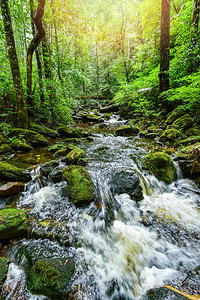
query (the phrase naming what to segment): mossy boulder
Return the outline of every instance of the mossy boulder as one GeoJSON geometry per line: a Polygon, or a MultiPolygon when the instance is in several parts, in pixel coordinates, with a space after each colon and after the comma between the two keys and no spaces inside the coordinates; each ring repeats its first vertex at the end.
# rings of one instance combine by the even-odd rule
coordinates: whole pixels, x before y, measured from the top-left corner
{"type": "Polygon", "coordinates": [[[33,149],[30,145],[23,141],[19,139],[15,139],[17,140],[13,140],[11,144],[11,147],[16,151],[20,151],[25,152],[33,150],[33,149]]]}
{"type": "Polygon", "coordinates": [[[190,136],[189,138],[182,140],[179,142],[179,145],[185,146],[197,143],[200,143],[200,136],[190,136]]]}
{"type": "Polygon", "coordinates": [[[156,153],[151,153],[145,157],[143,159],[142,165],[144,169],[148,170],[151,173],[155,175],[158,179],[163,181],[168,184],[172,183],[172,182],[176,175],[176,168],[173,161],[169,155],[165,153],[161,152],[154,152],[156,153]]]}
{"type": "Polygon", "coordinates": [[[69,197],[72,201],[75,204],[79,206],[90,202],[93,201],[94,197],[94,189],[92,181],[90,176],[88,172],[84,167],[80,166],[73,165],[66,167],[63,171],[63,177],[67,182],[67,187],[69,195],[69,197]]]}
{"type": "Polygon", "coordinates": [[[191,128],[190,127],[187,131],[186,129],[186,135],[190,137],[195,136],[200,136],[200,128],[196,126],[195,126],[191,128]]]}
{"type": "Polygon", "coordinates": [[[171,129],[165,130],[163,134],[161,135],[159,139],[160,141],[166,143],[164,142],[168,142],[172,144],[176,142],[176,140],[182,136],[182,133],[178,130],[173,128],[171,129]]]}
{"type": "Polygon", "coordinates": [[[52,138],[56,138],[59,134],[55,131],[49,128],[44,125],[34,124],[36,123],[30,122],[30,129],[41,134],[42,135],[52,138]]]}
{"type": "Polygon", "coordinates": [[[22,169],[16,167],[12,165],[5,162],[0,161],[0,180],[5,181],[18,181],[27,182],[31,180],[31,175],[26,171],[22,169]]]}
{"type": "Polygon", "coordinates": [[[6,239],[15,237],[20,236],[26,233],[27,225],[27,213],[21,210],[15,209],[4,209],[0,210],[0,240],[2,239],[6,239]]]}
{"type": "Polygon", "coordinates": [[[55,157],[59,157],[66,156],[68,153],[77,148],[78,147],[72,144],[67,144],[69,145],[65,146],[61,149],[55,152],[54,155],[55,157]]]}
{"type": "Polygon", "coordinates": [[[48,151],[52,153],[54,153],[58,151],[59,150],[63,149],[65,147],[64,144],[63,144],[57,143],[59,144],[54,144],[48,148],[48,151]]]}
{"type": "Polygon", "coordinates": [[[0,147],[0,154],[3,154],[10,153],[14,152],[10,145],[6,144],[2,144],[0,147]]]}
{"type": "Polygon", "coordinates": [[[183,114],[184,116],[186,112],[182,110],[178,107],[176,108],[167,115],[167,119],[166,119],[165,123],[168,125],[172,124],[175,120],[183,116],[183,114]]]}
{"type": "Polygon", "coordinates": [[[119,136],[126,136],[135,135],[139,133],[139,128],[136,126],[127,125],[122,127],[121,127],[116,130],[115,134],[119,136]]]}
{"type": "Polygon", "coordinates": [[[33,147],[39,147],[47,146],[49,143],[47,139],[42,135],[34,131],[25,129],[17,128],[15,128],[10,131],[9,135],[13,137],[16,136],[26,140],[28,144],[29,144],[33,147]]]}
{"type": "Polygon", "coordinates": [[[46,296],[52,299],[67,299],[67,296],[71,288],[71,286],[75,269],[75,263],[72,257],[68,257],[60,258],[42,258],[37,260],[32,267],[27,270],[27,287],[30,292],[34,294],[41,294],[46,296]]]}
{"type": "Polygon", "coordinates": [[[177,119],[173,122],[172,127],[177,128],[180,130],[180,129],[185,130],[193,126],[193,120],[189,114],[186,114],[181,117],[177,119]]]}
{"type": "Polygon", "coordinates": [[[80,119],[81,117],[82,122],[92,122],[94,123],[103,122],[103,119],[97,114],[85,112],[84,112],[80,114],[79,115],[80,119]]]}
{"type": "Polygon", "coordinates": [[[73,165],[77,164],[79,160],[85,158],[86,156],[86,152],[80,148],[76,148],[72,150],[66,155],[65,159],[67,164],[73,164],[73,165]]]}
{"type": "Polygon", "coordinates": [[[9,260],[5,259],[7,258],[1,257],[0,258],[0,291],[1,291],[2,286],[4,282],[6,279],[8,269],[9,265],[9,260]]]}
{"type": "Polygon", "coordinates": [[[64,127],[62,126],[57,129],[59,130],[57,130],[60,135],[67,138],[79,138],[84,137],[84,132],[78,129],[70,127],[64,127]]]}

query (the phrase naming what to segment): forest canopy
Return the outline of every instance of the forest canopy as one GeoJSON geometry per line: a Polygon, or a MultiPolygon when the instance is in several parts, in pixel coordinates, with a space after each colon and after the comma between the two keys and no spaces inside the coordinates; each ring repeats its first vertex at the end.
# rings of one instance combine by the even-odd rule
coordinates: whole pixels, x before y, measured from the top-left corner
{"type": "MultiPolygon", "coordinates": [[[[72,110],[86,102],[89,106],[88,96],[99,101],[101,98],[110,101],[127,104],[129,112],[140,111],[145,117],[151,109],[158,114],[165,114],[177,106],[191,110],[196,110],[199,100],[200,61],[199,36],[199,0],[180,0],[170,1],[158,0],[128,1],[114,0],[85,0],[59,0],[39,1],[7,0],[1,2],[1,7],[6,2],[9,8],[25,102],[28,112],[29,118],[36,118],[43,123],[46,119],[52,126],[56,123],[70,121],[72,110]],[[164,88],[159,88],[159,76],[167,78],[168,82],[164,88]],[[38,41],[33,49],[33,41],[37,34],[38,41]],[[165,16],[168,2],[168,21],[165,16]],[[32,50],[31,66],[30,64],[29,55],[32,50]],[[39,8],[42,12],[37,19],[39,8]],[[145,89],[147,93],[137,92],[145,89]],[[165,30],[168,25],[168,34],[165,30]],[[162,23],[164,28],[162,33],[162,23]]],[[[0,20],[0,89],[1,121],[15,122],[18,114],[19,119],[19,105],[14,87],[9,58],[9,47],[6,41],[6,34],[2,8],[0,20]]],[[[101,104],[105,104],[103,100],[101,104]]]]}

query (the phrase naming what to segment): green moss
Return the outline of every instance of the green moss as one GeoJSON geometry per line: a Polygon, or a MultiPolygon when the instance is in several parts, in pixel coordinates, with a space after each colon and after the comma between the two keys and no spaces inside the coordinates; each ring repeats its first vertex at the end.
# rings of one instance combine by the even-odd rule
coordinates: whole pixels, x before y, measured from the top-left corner
{"type": "Polygon", "coordinates": [[[0,135],[0,144],[2,144],[5,138],[4,137],[1,133],[0,135]]]}
{"type": "Polygon", "coordinates": [[[174,178],[176,174],[176,168],[171,158],[168,154],[161,152],[155,152],[157,153],[152,153],[146,156],[143,160],[142,164],[143,168],[149,171],[153,174],[160,180],[164,181],[165,183],[170,184],[174,178]]]}
{"type": "Polygon", "coordinates": [[[189,116],[191,115],[186,114],[185,115],[179,118],[173,122],[172,126],[175,128],[181,129],[185,130],[191,127],[192,127],[193,123],[193,119],[189,116]]]}
{"type": "Polygon", "coordinates": [[[176,129],[170,129],[166,130],[160,137],[159,140],[162,142],[167,142],[174,143],[177,139],[181,137],[182,135],[180,131],[176,129]]]}
{"type": "Polygon", "coordinates": [[[54,153],[58,151],[58,150],[62,150],[65,146],[62,144],[54,144],[48,148],[48,151],[52,153],[54,153]]]}
{"type": "Polygon", "coordinates": [[[10,146],[11,145],[6,144],[2,144],[0,148],[0,154],[10,153],[13,152],[13,151],[10,146]]]}
{"type": "Polygon", "coordinates": [[[177,108],[172,111],[167,115],[167,119],[166,119],[165,123],[169,125],[170,124],[171,124],[177,119],[181,117],[185,114],[185,111],[181,110],[179,107],[177,108]]]}
{"type": "Polygon", "coordinates": [[[80,138],[84,136],[84,134],[81,130],[70,127],[64,127],[62,126],[58,128],[58,133],[62,136],[66,137],[67,138],[80,138]]]}
{"type": "Polygon", "coordinates": [[[21,210],[15,209],[2,209],[4,210],[0,210],[0,239],[5,239],[18,236],[23,234],[26,232],[27,226],[27,213],[21,210]]]}
{"type": "Polygon", "coordinates": [[[49,137],[54,138],[58,136],[58,133],[51,129],[43,125],[39,125],[32,122],[30,122],[30,129],[43,135],[49,137]]]}
{"type": "Polygon", "coordinates": [[[2,257],[0,257],[0,290],[1,292],[1,288],[6,278],[7,273],[9,264],[9,262],[6,258],[2,257]]]}
{"type": "Polygon", "coordinates": [[[75,264],[72,258],[54,258],[50,259],[39,259],[28,272],[28,277],[27,286],[31,293],[37,294],[41,294],[49,297],[52,299],[66,299],[67,295],[70,290],[72,281],[72,277],[75,269],[75,264]]]}
{"type": "Polygon", "coordinates": [[[70,145],[65,146],[61,149],[55,152],[54,156],[57,157],[65,156],[73,150],[77,148],[78,147],[72,144],[68,144],[70,145]]]}
{"type": "Polygon", "coordinates": [[[75,148],[66,155],[66,163],[71,164],[77,164],[80,158],[81,159],[86,157],[86,152],[83,150],[79,148],[75,148]]]}
{"type": "Polygon", "coordinates": [[[7,181],[19,181],[26,182],[30,180],[31,180],[31,176],[27,172],[22,169],[16,167],[12,165],[5,162],[0,161],[0,180],[7,181]]]}
{"type": "Polygon", "coordinates": [[[16,136],[25,139],[31,146],[35,147],[40,146],[47,146],[48,144],[48,140],[42,135],[36,132],[35,131],[18,128],[13,128],[15,129],[12,129],[9,135],[12,137],[16,136]]]}
{"type": "Polygon", "coordinates": [[[116,130],[116,135],[123,136],[127,136],[135,134],[138,134],[139,132],[139,128],[136,126],[127,125],[122,127],[121,127],[116,130]]]}
{"type": "Polygon", "coordinates": [[[30,145],[23,141],[18,139],[14,140],[11,144],[11,146],[14,150],[19,151],[29,151],[34,149],[30,146],[30,145]]]}
{"type": "Polygon", "coordinates": [[[81,166],[77,166],[71,165],[73,166],[66,167],[63,171],[63,176],[65,180],[66,180],[68,185],[67,186],[70,198],[74,204],[80,205],[93,201],[94,195],[94,191],[93,184],[91,178],[86,169],[81,166]]]}

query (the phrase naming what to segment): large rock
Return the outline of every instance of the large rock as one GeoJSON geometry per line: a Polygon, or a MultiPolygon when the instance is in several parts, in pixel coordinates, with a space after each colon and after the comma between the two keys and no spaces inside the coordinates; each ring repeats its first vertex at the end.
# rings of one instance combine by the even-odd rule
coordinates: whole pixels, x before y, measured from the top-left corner
{"type": "Polygon", "coordinates": [[[185,130],[191,127],[192,127],[193,123],[193,120],[190,115],[186,114],[184,115],[173,122],[172,127],[177,128],[180,130],[180,129],[185,130]]]}
{"type": "Polygon", "coordinates": [[[9,261],[5,258],[4,257],[0,257],[0,290],[1,292],[1,288],[6,278],[9,265],[9,261]]]}
{"type": "Polygon", "coordinates": [[[117,129],[115,133],[117,134],[115,135],[122,136],[128,136],[136,134],[140,133],[139,132],[139,128],[136,126],[127,125],[122,127],[121,127],[117,129]]]}
{"type": "Polygon", "coordinates": [[[64,127],[62,126],[58,128],[58,133],[62,136],[68,138],[79,138],[84,137],[84,132],[81,131],[81,130],[70,127],[64,127]]]}
{"type": "Polygon", "coordinates": [[[41,294],[51,298],[52,299],[68,299],[67,296],[71,288],[72,281],[72,277],[74,273],[75,269],[75,263],[72,257],[63,257],[61,258],[42,258],[37,260],[32,267],[27,270],[27,286],[29,291],[34,294],[41,294]]]}
{"type": "Polygon", "coordinates": [[[51,138],[56,138],[59,134],[55,131],[49,128],[44,125],[34,124],[36,123],[30,122],[30,129],[43,135],[51,138]]]}
{"type": "Polygon", "coordinates": [[[188,300],[189,298],[185,295],[174,289],[175,290],[172,290],[166,287],[161,287],[163,288],[160,288],[149,290],[143,299],[144,300],[188,300]]]}
{"type": "Polygon", "coordinates": [[[67,187],[70,199],[71,199],[73,203],[80,206],[81,205],[93,201],[94,197],[94,189],[93,184],[91,178],[89,174],[85,168],[81,166],[77,166],[71,165],[73,166],[66,167],[63,171],[63,177],[67,182],[67,187]]]}
{"type": "Polygon", "coordinates": [[[82,159],[86,157],[86,152],[80,148],[76,148],[74,149],[67,154],[65,158],[67,164],[71,164],[73,165],[78,164],[78,162],[82,159]]]}
{"type": "Polygon", "coordinates": [[[165,123],[169,125],[171,124],[176,120],[181,117],[185,114],[185,111],[181,110],[179,107],[177,108],[172,111],[167,115],[167,119],[166,119],[165,123]]]}
{"type": "Polygon", "coordinates": [[[0,197],[8,197],[16,194],[23,191],[24,189],[24,184],[21,182],[7,182],[7,183],[1,186],[0,187],[0,197]]]}
{"type": "Polygon", "coordinates": [[[31,180],[31,175],[26,171],[22,169],[16,167],[12,165],[5,162],[0,161],[0,180],[5,181],[18,181],[27,182],[31,180]]]}
{"type": "Polygon", "coordinates": [[[18,128],[13,128],[9,134],[9,135],[13,137],[16,136],[23,138],[33,147],[43,146],[47,146],[49,143],[47,139],[42,135],[36,132],[35,131],[18,128]]]}
{"type": "Polygon", "coordinates": [[[59,161],[57,160],[52,160],[50,161],[45,163],[41,165],[40,170],[41,174],[46,177],[47,177],[52,170],[57,167],[58,167],[59,163],[59,161]]]}
{"type": "Polygon", "coordinates": [[[172,128],[172,129],[165,130],[163,134],[161,135],[159,139],[160,141],[165,143],[168,142],[172,144],[176,142],[181,136],[182,135],[180,131],[176,129],[172,128]]]}
{"type": "Polygon", "coordinates": [[[110,184],[110,186],[114,193],[120,194],[125,193],[129,194],[134,200],[139,201],[143,199],[142,187],[141,189],[139,178],[136,172],[128,170],[118,170],[120,171],[115,171],[112,177],[110,184]]]}
{"type": "Polygon", "coordinates": [[[11,147],[16,151],[20,151],[24,152],[29,151],[34,149],[30,146],[30,145],[23,141],[19,139],[14,140],[11,144],[11,147]]]}
{"type": "Polygon", "coordinates": [[[78,147],[72,144],[67,144],[69,145],[65,146],[61,149],[55,152],[54,155],[56,157],[60,157],[65,156],[73,150],[77,148],[78,147]]]}
{"type": "Polygon", "coordinates": [[[173,161],[169,155],[165,153],[161,152],[154,152],[156,153],[151,153],[145,157],[143,159],[142,165],[144,169],[148,170],[151,173],[160,180],[161,180],[168,184],[172,183],[172,182],[176,175],[176,168],[173,161]]]}
{"type": "Polygon", "coordinates": [[[6,239],[16,237],[22,235],[26,233],[27,225],[27,213],[21,210],[15,209],[2,209],[4,210],[0,210],[0,240],[2,239],[6,239]]]}

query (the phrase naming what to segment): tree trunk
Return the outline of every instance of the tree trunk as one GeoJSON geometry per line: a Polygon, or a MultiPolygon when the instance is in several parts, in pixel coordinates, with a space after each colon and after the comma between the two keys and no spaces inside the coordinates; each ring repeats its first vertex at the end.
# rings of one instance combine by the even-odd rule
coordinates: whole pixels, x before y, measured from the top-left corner
{"type": "Polygon", "coordinates": [[[50,51],[47,39],[45,36],[42,42],[43,61],[44,63],[45,77],[47,81],[47,89],[50,103],[50,107],[52,119],[53,121],[53,126],[55,123],[55,118],[54,107],[54,103],[56,95],[56,92],[54,86],[52,82],[52,77],[51,62],[50,51]]]}
{"type": "Polygon", "coordinates": [[[125,46],[124,44],[125,40],[125,36],[124,21],[124,16],[123,5],[121,4],[122,17],[121,32],[121,43],[120,41],[121,50],[123,58],[123,62],[126,76],[126,79],[128,83],[130,82],[129,77],[129,73],[126,59],[125,52],[125,46]]]}
{"type": "Polygon", "coordinates": [[[169,74],[170,44],[170,0],[162,0],[161,9],[161,27],[160,48],[160,68],[159,79],[160,83],[159,85],[160,89],[160,93],[169,89],[169,74]]]}
{"type": "Polygon", "coordinates": [[[7,47],[9,59],[12,73],[13,82],[15,90],[16,97],[18,110],[18,126],[24,128],[28,128],[28,115],[26,106],[24,98],[24,94],[21,77],[16,50],[14,36],[10,14],[10,10],[8,4],[8,0],[3,0],[5,1],[0,1],[3,20],[7,47]]]}
{"type": "Polygon", "coordinates": [[[191,25],[192,33],[192,37],[191,41],[193,45],[196,44],[196,38],[198,31],[199,16],[200,0],[194,0],[193,5],[193,11],[192,26],[191,25]]]}
{"type": "MultiPolygon", "coordinates": [[[[40,96],[41,105],[44,106],[45,99],[44,92],[43,78],[42,71],[42,65],[41,61],[40,54],[39,50],[35,49],[36,58],[38,71],[39,84],[40,96]]],[[[36,31],[34,21],[33,4],[33,0],[30,0],[30,5],[31,17],[32,31],[34,37],[36,35],[36,31]]]]}
{"type": "Polygon", "coordinates": [[[99,63],[98,48],[98,43],[96,40],[96,69],[97,67],[96,71],[97,79],[96,83],[97,91],[97,95],[99,95],[99,63]]]}
{"type": "Polygon", "coordinates": [[[27,53],[27,100],[29,116],[33,116],[33,112],[34,106],[32,94],[32,60],[33,54],[35,50],[44,36],[45,36],[45,31],[43,26],[42,19],[44,12],[44,10],[45,0],[38,0],[38,5],[36,13],[34,17],[34,22],[36,26],[37,30],[37,32],[34,36],[28,48],[27,53]]]}

